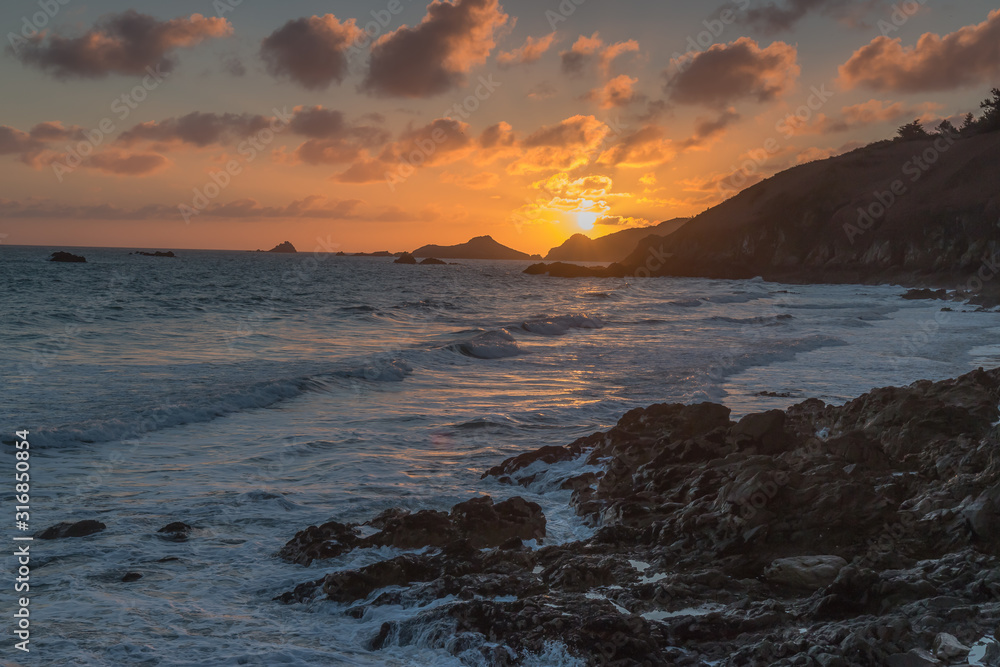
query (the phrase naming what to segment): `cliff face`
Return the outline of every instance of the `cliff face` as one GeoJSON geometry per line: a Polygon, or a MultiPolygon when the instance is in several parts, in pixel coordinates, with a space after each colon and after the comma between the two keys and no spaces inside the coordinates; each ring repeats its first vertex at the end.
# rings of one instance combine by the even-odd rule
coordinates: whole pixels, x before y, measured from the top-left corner
{"type": "Polygon", "coordinates": [[[951,280],[971,277],[1000,252],[1000,132],[965,138],[936,138],[905,142],[883,142],[837,157],[792,168],[754,186],[693,219],[672,235],[647,237],[622,263],[634,274],[746,278],[760,275],[770,279],[837,282],[903,279],[951,280]]]}
{"type": "Polygon", "coordinates": [[[676,218],[651,227],[627,229],[594,239],[582,234],[576,234],[559,246],[551,249],[545,258],[548,261],[573,261],[606,262],[618,261],[636,247],[637,243],[650,234],[668,235],[680,228],[689,219],[685,218],[676,218]]]}
{"type": "Polygon", "coordinates": [[[516,260],[530,259],[530,255],[512,249],[497,242],[490,236],[475,237],[466,243],[450,246],[427,245],[416,250],[411,254],[415,257],[432,257],[448,259],[516,260]]]}

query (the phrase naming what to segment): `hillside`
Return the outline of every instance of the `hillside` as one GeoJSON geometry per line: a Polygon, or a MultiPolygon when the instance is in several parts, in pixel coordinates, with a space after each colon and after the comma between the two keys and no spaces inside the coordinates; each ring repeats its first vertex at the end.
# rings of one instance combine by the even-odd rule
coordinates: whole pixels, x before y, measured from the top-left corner
{"type": "Polygon", "coordinates": [[[499,243],[490,236],[480,236],[472,239],[466,243],[450,246],[428,245],[422,247],[411,253],[415,257],[434,257],[442,259],[474,259],[497,260],[512,260],[531,259],[530,255],[510,248],[499,243]]]}
{"type": "Polygon", "coordinates": [[[746,278],[756,276],[779,280],[811,282],[897,282],[935,284],[965,283],[983,267],[983,259],[1000,251],[1000,132],[951,139],[933,138],[908,141],[881,142],[841,156],[797,166],[765,180],[696,217],[671,235],[647,237],[623,262],[629,274],[746,278]]]}
{"type": "Polygon", "coordinates": [[[663,236],[671,234],[687,222],[688,218],[676,218],[650,227],[627,229],[594,239],[582,234],[575,234],[562,244],[550,250],[545,257],[546,261],[572,261],[611,262],[620,260],[633,250],[641,240],[652,234],[663,236]]]}

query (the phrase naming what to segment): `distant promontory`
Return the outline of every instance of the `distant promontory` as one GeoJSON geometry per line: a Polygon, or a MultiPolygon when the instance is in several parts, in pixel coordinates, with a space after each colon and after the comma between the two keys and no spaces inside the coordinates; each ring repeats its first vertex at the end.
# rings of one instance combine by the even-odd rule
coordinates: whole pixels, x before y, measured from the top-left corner
{"type": "Polygon", "coordinates": [[[479,236],[465,243],[451,246],[427,245],[412,252],[413,257],[432,257],[446,259],[515,260],[525,260],[533,258],[528,254],[518,251],[503,245],[494,240],[491,236],[479,236]]]}

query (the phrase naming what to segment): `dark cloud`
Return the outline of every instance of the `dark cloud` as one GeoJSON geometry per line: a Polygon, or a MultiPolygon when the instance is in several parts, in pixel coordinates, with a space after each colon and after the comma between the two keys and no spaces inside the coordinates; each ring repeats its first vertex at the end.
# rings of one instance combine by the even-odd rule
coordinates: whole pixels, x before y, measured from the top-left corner
{"type": "Polygon", "coordinates": [[[186,143],[201,147],[240,140],[269,126],[271,118],[259,115],[226,113],[222,114],[197,112],[193,112],[184,116],[139,124],[122,133],[117,140],[120,144],[131,145],[145,141],[157,143],[186,143]]]}
{"type": "Polygon", "coordinates": [[[334,82],[341,83],[348,73],[347,51],[363,34],[353,18],[342,22],[332,14],[291,20],[263,40],[260,52],[269,73],[276,77],[285,77],[308,89],[315,90],[324,89],[334,82]]]}
{"type": "MultiPolygon", "coordinates": [[[[153,204],[138,208],[128,209],[107,204],[95,205],[65,205],[49,199],[38,199],[14,200],[0,199],[0,218],[27,218],[97,220],[158,220],[178,218],[180,214],[176,205],[153,204]]],[[[234,219],[356,219],[361,217],[356,211],[364,202],[356,199],[342,200],[336,199],[332,200],[320,195],[311,195],[282,206],[266,206],[253,199],[242,199],[224,203],[212,203],[200,214],[212,217],[234,219]]]]}
{"type": "Polygon", "coordinates": [[[913,47],[903,47],[901,40],[881,36],[856,51],[845,64],[839,68],[839,84],[848,89],[861,87],[887,92],[917,93],[953,90],[961,87],[994,83],[1000,72],[1000,10],[993,10],[983,23],[964,27],[943,37],[930,33],[924,34],[913,47]]]}
{"type": "Polygon", "coordinates": [[[368,73],[362,85],[363,89],[373,94],[415,98],[428,97],[443,93],[461,85],[471,68],[484,62],[496,44],[495,40],[497,33],[508,21],[509,17],[504,13],[497,0],[436,0],[428,5],[427,12],[421,23],[413,27],[404,26],[378,40],[372,48],[368,73]]]}
{"type": "Polygon", "coordinates": [[[800,72],[796,48],[783,42],[775,42],[762,49],[754,40],[745,37],[726,45],[718,44],[691,57],[668,81],[665,89],[671,101],[680,104],[699,104],[709,106],[725,106],[743,99],[752,99],[758,102],[768,102],[778,97],[792,87],[800,72]]]}
{"type": "Polygon", "coordinates": [[[223,71],[234,77],[244,77],[247,73],[247,69],[241,59],[235,56],[225,56],[222,60],[222,65],[223,71]]]}
{"type": "Polygon", "coordinates": [[[192,46],[206,39],[227,36],[232,33],[232,26],[223,18],[207,18],[199,14],[167,21],[161,21],[151,16],[129,10],[119,14],[104,17],[90,30],[79,37],[70,38],[57,34],[38,34],[16,49],[9,47],[8,51],[24,64],[36,67],[59,78],[101,78],[111,74],[142,75],[150,66],[167,73],[176,65],[170,53],[179,48],[192,46]]]}
{"type": "Polygon", "coordinates": [[[732,109],[728,109],[716,117],[698,118],[691,136],[680,144],[681,149],[695,149],[702,148],[711,141],[722,136],[728,127],[740,120],[741,116],[732,109]]]}
{"type": "Polygon", "coordinates": [[[51,143],[66,141],[77,141],[83,139],[83,129],[77,126],[67,127],[58,122],[44,122],[36,125],[27,132],[8,126],[0,126],[0,155],[18,155],[20,161],[32,166],[39,166],[45,163],[42,154],[52,148],[51,143]]]}
{"type": "Polygon", "coordinates": [[[752,7],[739,14],[741,22],[752,26],[763,33],[772,34],[791,30],[800,21],[810,14],[818,14],[836,19],[853,26],[863,25],[865,17],[878,7],[889,4],[886,0],[786,0],[780,4],[768,0],[767,3],[752,7]]]}

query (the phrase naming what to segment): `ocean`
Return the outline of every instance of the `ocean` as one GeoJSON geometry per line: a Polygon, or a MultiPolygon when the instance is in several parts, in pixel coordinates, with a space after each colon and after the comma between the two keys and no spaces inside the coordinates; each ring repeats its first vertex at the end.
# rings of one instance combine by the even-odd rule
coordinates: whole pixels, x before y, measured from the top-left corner
{"type": "MultiPolygon", "coordinates": [[[[32,654],[22,664],[127,665],[474,665],[422,641],[373,652],[367,648],[383,622],[414,616],[416,609],[382,606],[356,618],[331,601],[285,606],[271,599],[302,582],[397,555],[393,549],[363,550],[307,568],[282,562],[274,553],[300,529],[328,521],[363,521],[390,507],[446,509],[475,495],[523,496],[542,505],[550,523],[547,543],[572,541],[593,532],[567,509],[568,492],[538,484],[517,490],[480,476],[509,456],[609,428],[630,408],[663,402],[723,402],[738,415],[790,405],[812,397],[840,404],[874,387],[953,377],[974,368],[1000,366],[1000,314],[954,303],[903,300],[905,289],[891,286],[805,285],[693,279],[563,279],[522,275],[526,262],[461,261],[451,266],[396,266],[391,259],[180,250],[176,259],[144,257],[119,249],[81,249],[87,264],[48,264],[52,248],[0,247],[3,318],[0,330],[4,447],[12,474],[14,431],[31,431],[31,531],[65,521],[99,519],[108,528],[92,537],[32,542],[31,604],[32,654]],[[156,530],[176,520],[195,526],[188,542],[166,542],[156,530]],[[139,581],[122,583],[125,572],[141,573],[139,581]]],[[[537,665],[576,664],[556,646],[537,665]]],[[[13,516],[12,481],[3,496],[13,516]]]]}

